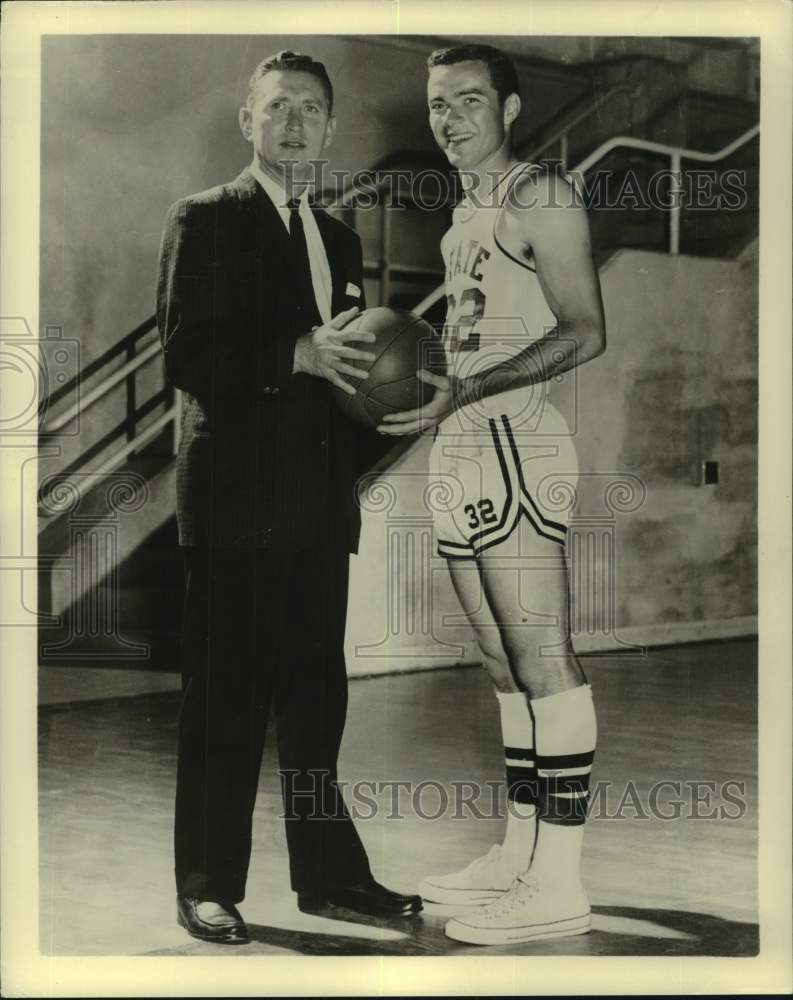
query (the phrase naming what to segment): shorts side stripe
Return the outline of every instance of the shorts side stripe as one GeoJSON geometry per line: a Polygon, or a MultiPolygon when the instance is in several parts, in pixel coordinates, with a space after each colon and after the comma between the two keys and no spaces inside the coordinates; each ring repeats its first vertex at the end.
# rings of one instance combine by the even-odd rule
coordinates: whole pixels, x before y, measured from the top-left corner
{"type": "Polygon", "coordinates": [[[444,552],[440,543],[438,545],[438,555],[448,560],[475,560],[476,555],[473,551],[456,553],[444,552]]]}
{"type": "Polygon", "coordinates": [[[526,490],[523,494],[524,499],[528,501],[535,515],[541,522],[546,529],[550,531],[552,530],[560,532],[566,537],[568,530],[566,525],[558,523],[544,517],[539,509],[530,493],[526,490]]]}
{"type": "Polygon", "coordinates": [[[461,543],[451,542],[441,539],[437,539],[437,548],[438,554],[448,559],[467,559],[474,558],[474,552],[472,547],[466,543],[461,543]]]}
{"type": "Polygon", "coordinates": [[[474,546],[474,551],[477,556],[482,552],[489,548],[506,540],[515,530],[520,520],[522,510],[519,506],[515,518],[498,533],[492,533],[487,535],[479,542],[474,546]]]}
{"type": "Polygon", "coordinates": [[[549,533],[553,529],[547,529],[538,522],[529,508],[524,505],[521,509],[523,513],[529,521],[535,530],[537,534],[564,547],[566,544],[566,528],[564,533],[561,538],[558,535],[549,533]]]}
{"type": "Polygon", "coordinates": [[[490,419],[489,424],[505,487],[506,493],[505,501],[499,522],[495,525],[485,527],[481,530],[471,535],[469,543],[475,552],[480,542],[487,540],[488,546],[494,543],[489,540],[497,534],[499,541],[511,532],[519,517],[520,500],[515,487],[519,485],[517,479],[511,475],[505,454],[505,450],[498,433],[497,425],[494,419],[490,419]],[[506,528],[506,535],[502,534],[506,528]]]}
{"type": "Polygon", "coordinates": [[[502,415],[502,420],[518,474],[518,480],[523,497],[531,506],[534,516],[527,510],[528,517],[537,528],[535,518],[541,522],[546,530],[561,532],[565,537],[568,530],[566,525],[552,520],[544,516],[528,490],[525,483],[518,450],[516,446],[509,421],[506,415],[502,415]]]}
{"type": "MultiPolygon", "coordinates": [[[[477,556],[485,550],[506,540],[512,533],[519,523],[521,516],[526,516],[537,533],[547,539],[563,546],[565,545],[565,536],[560,537],[553,533],[554,529],[537,520],[532,511],[519,500],[511,517],[502,519],[504,526],[495,528],[488,532],[482,532],[470,540],[477,556]]],[[[513,475],[509,474],[503,446],[496,421],[491,418],[490,423],[492,436],[498,452],[505,481],[509,486],[514,479],[519,485],[522,480],[517,450],[514,446],[514,442],[510,441],[510,452],[513,475]]],[[[510,434],[508,419],[502,415],[502,420],[509,438],[510,434]]]]}

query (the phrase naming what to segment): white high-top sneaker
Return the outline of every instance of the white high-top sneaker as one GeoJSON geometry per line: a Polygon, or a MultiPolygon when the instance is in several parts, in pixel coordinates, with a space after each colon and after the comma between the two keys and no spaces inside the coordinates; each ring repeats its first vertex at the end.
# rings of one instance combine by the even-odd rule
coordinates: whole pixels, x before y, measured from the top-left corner
{"type": "Polygon", "coordinates": [[[426,901],[455,905],[482,906],[500,898],[513,883],[518,873],[506,858],[501,845],[495,844],[486,855],[475,860],[462,870],[448,875],[426,877],[419,886],[419,893],[426,901]]]}
{"type": "Polygon", "coordinates": [[[542,883],[528,872],[517,877],[508,891],[492,902],[474,911],[455,917],[446,924],[445,934],[452,939],[472,944],[499,945],[570,936],[586,933],[590,930],[590,906],[586,892],[581,885],[564,888],[542,883]]]}

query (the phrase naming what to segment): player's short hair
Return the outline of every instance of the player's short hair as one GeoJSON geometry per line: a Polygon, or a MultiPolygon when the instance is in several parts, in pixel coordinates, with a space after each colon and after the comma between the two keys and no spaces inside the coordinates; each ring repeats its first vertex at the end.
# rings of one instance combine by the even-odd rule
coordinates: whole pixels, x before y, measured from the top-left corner
{"type": "Polygon", "coordinates": [[[246,104],[250,108],[253,101],[253,96],[257,82],[269,72],[278,71],[304,72],[316,77],[322,85],[327,101],[329,115],[333,112],[333,88],[325,66],[320,62],[307,55],[287,50],[283,50],[264,59],[257,65],[250,78],[246,104]]]}
{"type": "Polygon", "coordinates": [[[513,62],[505,53],[489,45],[472,43],[438,49],[432,52],[427,61],[428,71],[437,66],[451,65],[463,61],[482,61],[488,68],[492,84],[502,105],[508,96],[513,93],[520,95],[518,75],[513,62]]]}

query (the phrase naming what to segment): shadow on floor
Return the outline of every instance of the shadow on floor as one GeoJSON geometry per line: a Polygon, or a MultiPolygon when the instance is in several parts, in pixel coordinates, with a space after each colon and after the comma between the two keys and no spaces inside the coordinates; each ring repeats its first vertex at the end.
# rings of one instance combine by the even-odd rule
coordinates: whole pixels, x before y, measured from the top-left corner
{"type": "Polygon", "coordinates": [[[594,946],[589,949],[590,953],[599,954],[748,957],[759,954],[759,926],[755,924],[730,920],[703,913],[665,909],[611,906],[595,906],[592,911],[595,928],[588,937],[594,946]],[[651,925],[646,932],[629,933],[632,921],[641,921],[642,926],[651,925]],[[618,920],[623,929],[617,932],[609,929],[609,922],[618,920]],[[652,927],[671,933],[664,937],[653,936],[652,927]]]}
{"type": "Polygon", "coordinates": [[[233,949],[191,941],[181,947],[148,952],[147,955],[256,955],[276,952],[309,955],[383,956],[471,954],[484,955],[522,955],[685,956],[712,956],[749,957],[759,953],[758,925],[729,920],[702,913],[675,910],[630,907],[596,906],[592,909],[593,929],[589,934],[560,940],[487,948],[458,944],[445,937],[443,927],[448,914],[426,913],[410,919],[372,920],[345,913],[339,919],[403,933],[404,937],[382,940],[253,924],[249,924],[250,945],[233,949]]]}

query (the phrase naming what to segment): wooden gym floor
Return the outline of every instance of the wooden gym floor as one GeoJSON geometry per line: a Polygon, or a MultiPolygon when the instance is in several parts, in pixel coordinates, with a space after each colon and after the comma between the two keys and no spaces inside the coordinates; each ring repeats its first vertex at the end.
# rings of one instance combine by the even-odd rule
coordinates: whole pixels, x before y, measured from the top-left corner
{"type": "MultiPolygon", "coordinates": [[[[600,735],[594,775],[601,789],[585,839],[584,877],[593,906],[593,932],[586,936],[487,950],[455,943],[443,936],[443,924],[453,909],[429,904],[415,920],[374,920],[339,911],[339,919],[301,915],[289,888],[273,738],[268,738],[254,825],[254,850],[246,900],[240,908],[253,936],[250,945],[232,950],[193,941],[176,923],[170,852],[178,695],[175,691],[45,705],[40,710],[40,945],[43,955],[249,955],[272,954],[380,955],[464,954],[643,955],[749,955],[757,953],[756,642],[742,640],[651,650],[647,658],[583,657],[596,699],[600,735]]],[[[452,781],[500,781],[503,771],[496,702],[484,673],[476,667],[354,680],[339,774],[347,781],[410,781],[415,791],[400,796],[402,819],[387,819],[394,792],[378,794],[378,815],[357,823],[376,877],[392,888],[413,892],[424,874],[454,871],[482,853],[501,835],[502,819],[452,818],[453,802],[437,819],[423,818],[440,810],[442,789],[452,790],[452,781]]]]}

